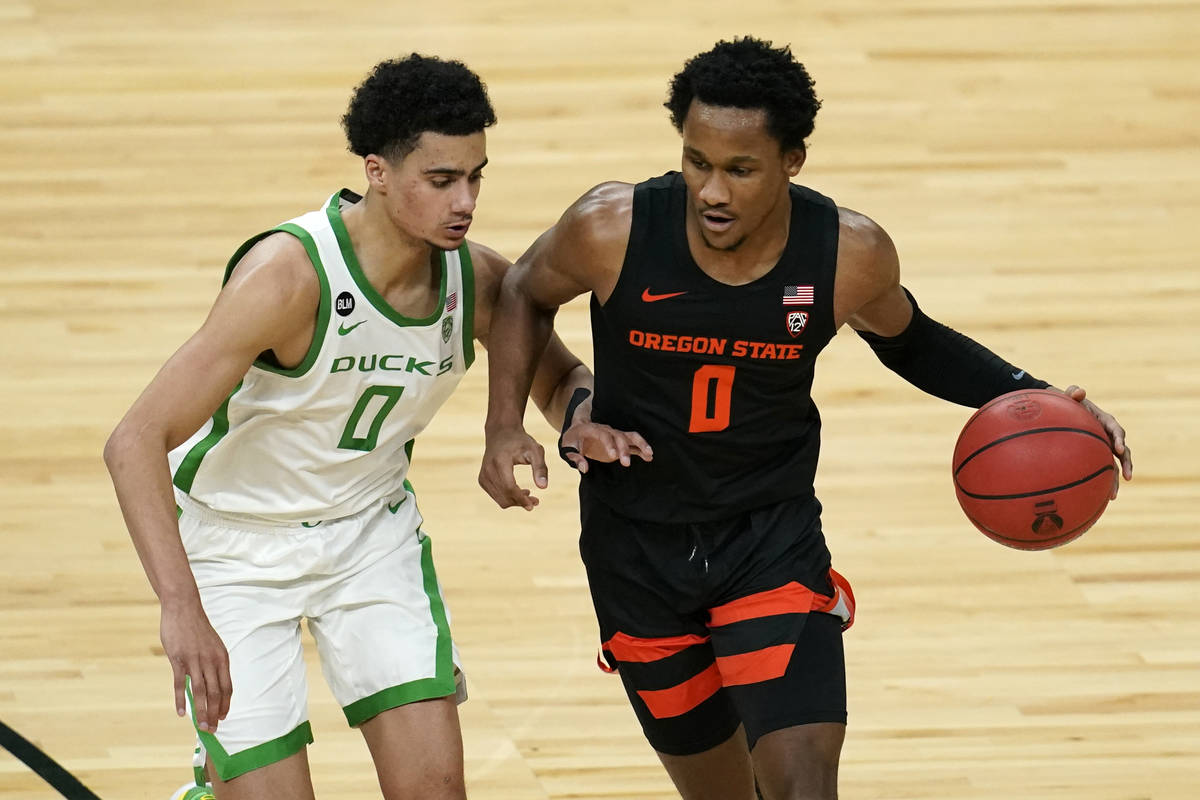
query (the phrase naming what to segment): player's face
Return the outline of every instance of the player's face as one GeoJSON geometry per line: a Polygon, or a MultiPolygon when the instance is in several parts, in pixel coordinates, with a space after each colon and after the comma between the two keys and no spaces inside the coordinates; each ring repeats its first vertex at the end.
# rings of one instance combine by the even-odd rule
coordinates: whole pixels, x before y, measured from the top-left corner
{"type": "Polygon", "coordinates": [[[689,226],[694,225],[708,248],[734,251],[769,220],[785,220],[790,211],[787,183],[799,172],[804,160],[804,150],[781,151],[778,140],[767,131],[766,111],[709,105],[693,100],[682,126],[683,148],[682,171],[689,193],[689,226]]]}
{"type": "Polygon", "coordinates": [[[486,158],[485,134],[481,131],[463,136],[453,136],[429,132],[422,133],[415,148],[401,159],[393,162],[382,159],[379,183],[391,220],[403,234],[443,250],[454,250],[463,243],[473,218],[486,158]]]}

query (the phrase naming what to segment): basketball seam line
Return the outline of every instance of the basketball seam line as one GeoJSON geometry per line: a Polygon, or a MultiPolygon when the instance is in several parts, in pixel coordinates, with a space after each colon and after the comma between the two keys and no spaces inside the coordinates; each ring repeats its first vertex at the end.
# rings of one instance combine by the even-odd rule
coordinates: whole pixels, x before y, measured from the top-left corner
{"type": "Polygon", "coordinates": [[[1037,428],[1010,434],[995,440],[977,449],[964,459],[954,471],[955,477],[972,459],[989,449],[1010,440],[1028,435],[1049,432],[1074,432],[1086,435],[1108,444],[1108,440],[1104,437],[1098,435],[1094,432],[1085,429],[1066,426],[1037,428]]]}
{"type": "Polygon", "coordinates": [[[1105,473],[1113,470],[1114,466],[1110,464],[1085,477],[1064,485],[1022,493],[1002,495],[989,495],[972,493],[958,486],[959,491],[972,499],[987,500],[1000,500],[1019,499],[1039,496],[1072,488],[1088,482],[1105,473]]]}

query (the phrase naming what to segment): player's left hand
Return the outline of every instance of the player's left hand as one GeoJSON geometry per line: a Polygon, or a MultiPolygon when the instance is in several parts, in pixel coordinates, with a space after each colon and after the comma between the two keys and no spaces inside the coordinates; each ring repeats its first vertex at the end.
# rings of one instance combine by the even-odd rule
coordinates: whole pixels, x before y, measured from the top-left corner
{"type": "Polygon", "coordinates": [[[624,466],[629,466],[634,456],[648,462],[653,459],[653,449],[638,432],[618,430],[606,425],[585,420],[576,422],[563,433],[559,443],[560,451],[565,459],[581,473],[588,472],[588,459],[608,463],[618,461],[624,466]]]}
{"type": "MultiPolygon", "coordinates": [[[[1121,462],[1121,474],[1127,482],[1133,478],[1133,469],[1131,451],[1126,442],[1126,433],[1124,429],[1111,414],[1104,411],[1091,401],[1086,398],[1086,390],[1076,385],[1069,385],[1065,391],[1068,396],[1080,403],[1097,419],[1108,434],[1113,452],[1121,462]]],[[[1114,500],[1118,494],[1119,480],[1115,478],[1111,496],[1114,500]]]]}
{"type": "Polygon", "coordinates": [[[514,468],[519,465],[530,465],[535,486],[540,490],[548,487],[548,477],[543,447],[521,427],[511,429],[488,432],[485,438],[485,450],[478,479],[481,487],[503,508],[519,506],[529,511],[538,505],[538,498],[517,483],[514,468]]]}

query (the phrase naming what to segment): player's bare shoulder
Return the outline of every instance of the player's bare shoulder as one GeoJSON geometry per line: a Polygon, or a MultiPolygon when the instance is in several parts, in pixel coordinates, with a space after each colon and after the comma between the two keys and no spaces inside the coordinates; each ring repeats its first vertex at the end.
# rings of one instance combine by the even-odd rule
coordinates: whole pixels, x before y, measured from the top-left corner
{"type": "Polygon", "coordinates": [[[835,320],[839,326],[851,318],[863,307],[899,283],[899,261],[894,243],[885,230],[871,218],[850,209],[839,207],[839,236],[834,298],[835,320]]]}
{"type": "Polygon", "coordinates": [[[511,266],[511,262],[495,250],[476,241],[468,240],[467,244],[475,280],[475,289],[478,294],[492,294],[502,281],[507,271],[511,266]]]}
{"type": "Polygon", "coordinates": [[[245,252],[235,265],[215,304],[204,328],[215,328],[228,346],[260,351],[272,350],[280,363],[289,366],[302,360],[315,334],[315,319],[321,300],[320,280],[303,244],[291,234],[280,232],[264,237],[245,252]]]}
{"type": "Polygon", "coordinates": [[[568,294],[591,291],[601,303],[605,302],[615,286],[623,264],[632,229],[634,188],[631,183],[607,182],[598,185],[586,192],[567,209],[554,227],[529,250],[534,264],[544,266],[556,272],[571,288],[568,294]]]}
{"type": "Polygon", "coordinates": [[[628,243],[632,222],[634,185],[622,182],[610,181],[598,185],[587,191],[566,210],[556,227],[561,235],[569,238],[573,246],[601,251],[619,250],[622,255],[628,243]]]}
{"type": "Polygon", "coordinates": [[[475,337],[486,346],[492,313],[497,303],[501,286],[505,276],[512,265],[508,259],[493,249],[474,241],[467,241],[474,278],[475,293],[473,326],[475,337]]]}
{"type": "Polygon", "coordinates": [[[278,232],[267,236],[254,244],[235,264],[225,288],[225,292],[252,293],[281,310],[294,310],[298,307],[316,309],[320,301],[320,280],[305,248],[299,239],[288,233],[278,232]]]}

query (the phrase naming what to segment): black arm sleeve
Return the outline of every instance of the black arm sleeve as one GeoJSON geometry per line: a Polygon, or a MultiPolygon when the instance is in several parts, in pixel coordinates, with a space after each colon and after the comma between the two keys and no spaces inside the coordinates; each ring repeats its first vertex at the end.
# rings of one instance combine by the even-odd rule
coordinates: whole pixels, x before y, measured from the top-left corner
{"type": "Polygon", "coordinates": [[[931,319],[921,311],[912,295],[904,289],[913,307],[913,317],[907,328],[895,337],[884,337],[865,331],[856,331],[869,345],[883,364],[921,390],[948,401],[976,408],[1003,394],[1020,389],[1045,388],[1049,385],[1014,366],[968,337],[931,319]]]}

